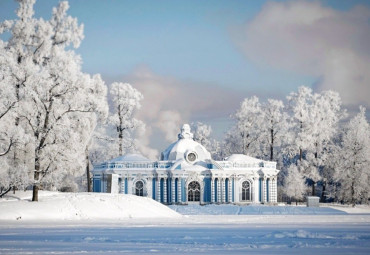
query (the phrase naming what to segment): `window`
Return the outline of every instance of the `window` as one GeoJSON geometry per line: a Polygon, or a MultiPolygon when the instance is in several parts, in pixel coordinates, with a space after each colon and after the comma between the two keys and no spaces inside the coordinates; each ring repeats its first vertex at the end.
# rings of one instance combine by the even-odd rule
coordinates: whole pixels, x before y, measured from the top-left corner
{"type": "Polygon", "coordinates": [[[143,196],[143,190],[144,186],[142,181],[137,181],[135,185],[135,195],[139,196],[143,196]]]}
{"type": "Polygon", "coordinates": [[[249,181],[244,181],[242,184],[242,201],[251,201],[251,186],[249,181]]]}
{"type": "Polygon", "coordinates": [[[188,188],[188,202],[195,202],[200,201],[200,184],[198,182],[194,181],[193,181],[189,183],[188,188]]]}
{"type": "Polygon", "coordinates": [[[190,163],[194,163],[197,159],[198,156],[197,156],[196,152],[189,152],[188,154],[187,152],[185,159],[190,163]]]}

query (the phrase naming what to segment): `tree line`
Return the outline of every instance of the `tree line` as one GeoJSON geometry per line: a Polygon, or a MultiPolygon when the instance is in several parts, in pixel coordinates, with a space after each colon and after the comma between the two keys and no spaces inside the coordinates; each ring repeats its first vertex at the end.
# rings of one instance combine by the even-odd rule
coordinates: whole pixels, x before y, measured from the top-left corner
{"type": "Polygon", "coordinates": [[[221,142],[210,139],[210,127],[202,123],[195,123],[195,138],[209,149],[215,158],[220,160],[229,155],[235,153],[245,154],[265,160],[276,161],[279,170],[279,194],[285,196],[285,200],[302,200],[305,195],[319,195],[322,202],[335,201],[354,204],[368,202],[370,194],[369,182],[370,178],[370,128],[366,116],[366,109],[360,105],[358,114],[349,120],[347,112],[343,109],[341,99],[338,93],[331,91],[324,91],[320,93],[314,93],[310,88],[302,86],[296,92],[292,92],[287,96],[286,105],[281,100],[269,99],[265,102],[260,102],[256,96],[244,99],[239,108],[232,116],[234,123],[221,142]]]}

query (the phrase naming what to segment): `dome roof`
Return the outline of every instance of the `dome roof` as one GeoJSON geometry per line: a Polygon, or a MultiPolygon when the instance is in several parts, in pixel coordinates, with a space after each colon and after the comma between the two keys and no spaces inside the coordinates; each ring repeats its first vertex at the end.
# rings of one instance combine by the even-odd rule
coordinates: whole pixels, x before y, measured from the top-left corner
{"type": "Polygon", "coordinates": [[[262,160],[252,157],[242,154],[232,154],[232,155],[226,158],[225,161],[238,162],[261,162],[262,160]]]}
{"type": "Polygon", "coordinates": [[[150,161],[149,159],[140,154],[130,153],[132,154],[126,154],[122,156],[115,158],[109,161],[110,163],[117,162],[122,162],[126,161],[131,162],[135,161],[139,162],[146,161],[150,161]]]}
{"type": "Polygon", "coordinates": [[[193,140],[193,135],[190,131],[190,127],[188,124],[184,124],[182,128],[181,127],[181,132],[178,136],[178,141],[170,145],[166,150],[162,152],[161,156],[161,160],[165,160],[174,161],[181,159],[185,159],[190,163],[201,161],[210,160],[211,156],[209,152],[199,143],[193,140]]]}

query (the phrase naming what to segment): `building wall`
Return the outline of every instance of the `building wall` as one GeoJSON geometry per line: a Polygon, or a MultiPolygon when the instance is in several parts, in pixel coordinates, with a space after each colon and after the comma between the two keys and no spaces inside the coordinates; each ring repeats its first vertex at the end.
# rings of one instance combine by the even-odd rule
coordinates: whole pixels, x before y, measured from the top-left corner
{"type": "Polygon", "coordinates": [[[188,186],[191,181],[197,181],[201,187],[200,198],[199,202],[203,204],[212,203],[277,203],[277,198],[276,175],[269,176],[251,175],[249,171],[238,170],[238,173],[215,170],[210,169],[204,172],[184,171],[175,170],[171,171],[162,170],[158,173],[154,171],[144,173],[144,168],[143,171],[125,169],[124,171],[115,170],[116,174],[107,174],[103,172],[94,172],[93,181],[93,192],[103,192],[129,194],[135,194],[135,186],[136,182],[141,180],[144,184],[144,195],[165,204],[188,203],[188,186]],[[242,186],[245,181],[250,183],[251,200],[247,201],[242,201],[242,186]]]}

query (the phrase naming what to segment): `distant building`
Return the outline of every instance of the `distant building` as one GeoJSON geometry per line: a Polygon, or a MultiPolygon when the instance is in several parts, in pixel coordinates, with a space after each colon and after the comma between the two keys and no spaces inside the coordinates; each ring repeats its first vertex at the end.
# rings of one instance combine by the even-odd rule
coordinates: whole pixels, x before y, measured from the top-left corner
{"type": "Polygon", "coordinates": [[[152,161],[139,154],[128,154],[95,166],[93,173],[93,192],[101,192],[131,194],[148,197],[165,204],[176,204],[199,203],[203,204],[214,203],[277,203],[277,174],[276,163],[262,160],[240,154],[234,154],[222,161],[214,161],[208,151],[200,144],[194,140],[189,125],[185,124],[182,128],[177,141],[169,146],[166,150],[162,152],[160,161],[152,161]]]}

